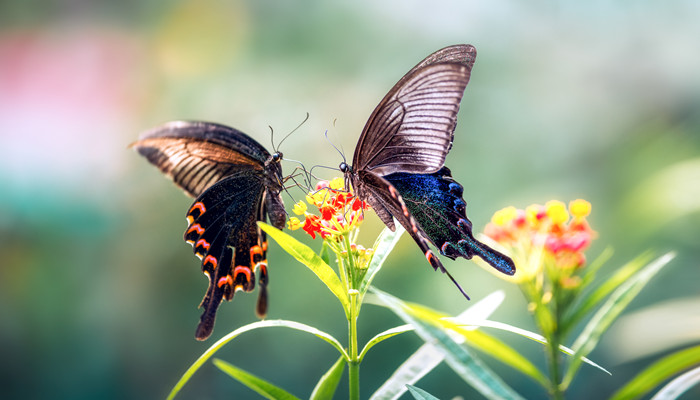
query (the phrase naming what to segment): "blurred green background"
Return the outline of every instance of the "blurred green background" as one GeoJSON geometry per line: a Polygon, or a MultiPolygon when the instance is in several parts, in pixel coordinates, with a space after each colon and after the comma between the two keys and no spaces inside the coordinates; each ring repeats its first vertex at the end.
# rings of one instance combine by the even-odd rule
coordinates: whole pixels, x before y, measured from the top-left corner
{"type": "MultiPolygon", "coordinates": [[[[569,393],[575,399],[606,397],[641,369],[670,351],[700,341],[700,244],[700,3],[693,1],[652,2],[367,1],[46,1],[0,2],[0,398],[162,398],[196,357],[223,334],[254,320],[255,294],[241,294],[221,307],[213,339],[199,344],[193,337],[206,280],[182,235],[189,199],[127,146],[144,130],[174,118],[210,120],[234,126],[269,147],[271,125],[279,141],[310,113],[310,119],[281,146],[286,157],[335,168],[342,159],[324,138],[324,133],[350,157],[366,118],[388,89],[412,66],[433,51],[450,44],[472,43],[479,53],[461,108],[454,147],[446,161],[464,187],[469,216],[479,232],[500,207],[585,198],[593,203],[592,226],[599,234],[588,258],[611,246],[617,251],[604,274],[647,249],[678,252],[678,257],[633,303],[627,317],[615,323],[591,358],[614,372],[612,377],[585,367],[569,393]]],[[[303,397],[308,397],[317,379],[337,358],[332,348],[315,338],[285,330],[268,330],[240,337],[218,355],[303,397]]],[[[313,275],[271,243],[270,318],[298,320],[345,339],[347,328],[340,308],[313,275]]],[[[391,294],[455,314],[468,305],[446,277],[431,271],[410,239],[405,237],[374,283],[391,294]]],[[[464,259],[446,265],[475,300],[503,288],[508,297],[494,319],[534,329],[518,290],[464,259]]],[[[366,358],[361,371],[362,397],[368,397],[421,342],[409,333],[378,345],[366,358]]],[[[254,393],[208,365],[184,388],[181,398],[255,398],[254,393]]],[[[472,397],[475,392],[443,365],[417,384],[440,398],[472,397]]],[[[387,311],[367,305],[360,321],[361,341],[400,322],[387,311]]],[[[544,396],[535,384],[493,362],[492,367],[529,399],[544,396]]],[[[512,336],[502,337],[542,367],[544,358],[540,346],[512,336]]],[[[376,217],[370,216],[360,239],[368,247],[381,227],[376,217]]]]}

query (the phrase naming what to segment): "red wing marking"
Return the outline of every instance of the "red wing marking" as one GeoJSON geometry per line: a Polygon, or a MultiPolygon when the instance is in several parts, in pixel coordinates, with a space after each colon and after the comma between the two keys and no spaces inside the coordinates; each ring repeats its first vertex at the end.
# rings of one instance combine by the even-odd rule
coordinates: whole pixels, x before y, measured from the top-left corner
{"type": "Polygon", "coordinates": [[[262,244],[262,248],[263,252],[267,251],[268,246],[267,241],[264,241],[262,244]]]}
{"type": "Polygon", "coordinates": [[[208,255],[207,256],[203,262],[203,266],[207,264],[207,263],[211,263],[213,267],[213,269],[216,269],[218,265],[218,261],[214,256],[208,255]]]}
{"type": "Polygon", "coordinates": [[[240,274],[244,274],[246,278],[245,281],[250,283],[251,279],[251,270],[249,267],[245,266],[236,266],[233,271],[234,278],[234,282],[238,280],[238,275],[240,274]]]}
{"type": "Polygon", "coordinates": [[[233,286],[233,280],[231,276],[229,275],[220,278],[217,284],[219,288],[220,287],[221,287],[228,284],[228,285],[233,286]]]}
{"type": "Polygon", "coordinates": [[[205,213],[206,209],[205,205],[201,202],[195,202],[189,211],[188,214],[192,214],[192,213],[195,209],[199,209],[201,215],[205,213]]]}
{"type": "Polygon", "coordinates": [[[187,230],[186,234],[189,234],[195,231],[200,235],[205,232],[205,229],[203,228],[198,224],[194,224],[187,230]]]}
{"type": "Polygon", "coordinates": [[[208,243],[205,239],[201,239],[197,241],[195,247],[203,247],[203,248],[208,250],[210,247],[210,243],[208,243]]]}

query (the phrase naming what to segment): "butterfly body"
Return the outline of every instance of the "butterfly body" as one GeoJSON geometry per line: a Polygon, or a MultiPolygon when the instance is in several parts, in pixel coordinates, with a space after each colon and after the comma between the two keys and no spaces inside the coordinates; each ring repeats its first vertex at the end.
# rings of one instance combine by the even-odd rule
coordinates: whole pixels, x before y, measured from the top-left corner
{"type": "Polygon", "coordinates": [[[184,236],[185,241],[193,246],[194,253],[201,261],[202,272],[209,278],[209,286],[200,307],[204,309],[195,335],[198,340],[205,340],[212,332],[217,310],[222,300],[231,300],[235,292],[241,290],[247,292],[254,290],[258,272],[259,295],[256,312],[261,318],[266,314],[268,301],[266,288],[268,281],[266,252],[267,248],[266,237],[255,222],[269,220],[276,228],[283,228],[286,218],[280,193],[282,189],[281,153],[270,154],[264,147],[243,133],[227,126],[200,121],[175,121],[146,132],[132,146],[195,200],[186,214],[188,224],[184,236]]]}
{"type": "Polygon", "coordinates": [[[466,204],[462,197],[463,187],[451,177],[450,169],[444,168],[445,159],[453,143],[457,115],[462,97],[469,80],[477,51],[470,45],[455,45],[440,50],[427,57],[401,78],[375,108],[361,134],[354,153],[352,166],[342,163],[340,169],[344,174],[346,182],[352,186],[357,197],[370,204],[382,221],[393,231],[395,219],[408,231],[434,269],[448,273],[428,244],[433,243],[449,258],[479,256],[501,272],[511,275],[516,271],[511,259],[474,239],[471,230],[471,223],[466,216],[466,204]]]}

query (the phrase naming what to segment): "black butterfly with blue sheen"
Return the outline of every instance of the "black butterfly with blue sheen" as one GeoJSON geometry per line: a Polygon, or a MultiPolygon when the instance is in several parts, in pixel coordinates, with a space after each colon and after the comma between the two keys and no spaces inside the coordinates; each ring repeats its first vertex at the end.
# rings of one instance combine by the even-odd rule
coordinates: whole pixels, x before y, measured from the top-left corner
{"type": "Polygon", "coordinates": [[[259,294],[256,311],[259,317],[264,317],[267,311],[267,243],[265,234],[255,222],[270,220],[271,224],[279,229],[284,227],[286,216],[280,194],[283,182],[281,166],[282,153],[276,152],[271,154],[260,144],[240,131],[220,124],[195,121],[173,121],[146,132],[132,146],[190,196],[196,199],[187,212],[188,225],[184,235],[184,240],[192,245],[195,255],[200,258],[202,271],[209,278],[209,286],[200,306],[204,310],[194,337],[199,340],[207,339],[213,330],[217,309],[223,300],[231,300],[236,291],[250,292],[255,288],[256,272],[258,273],[259,294]]]}
{"type": "Polygon", "coordinates": [[[470,77],[476,54],[475,48],[470,45],[453,45],[437,51],[429,56],[404,75],[375,108],[364,128],[355,150],[352,167],[344,162],[339,165],[347,184],[352,185],[356,196],[370,204],[382,221],[391,229],[395,229],[394,218],[400,223],[416,242],[433,268],[447,274],[464,295],[468,297],[430,248],[429,243],[435,245],[442,254],[452,259],[459,257],[470,259],[476,255],[504,274],[511,275],[515,274],[515,266],[510,258],[475,239],[471,231],[472,225],[466,215],[466,203],[463,198],[463,187],[452,178],[450,170],[444,166],[446,156],[452,145],[459,106],[470,77]]]}

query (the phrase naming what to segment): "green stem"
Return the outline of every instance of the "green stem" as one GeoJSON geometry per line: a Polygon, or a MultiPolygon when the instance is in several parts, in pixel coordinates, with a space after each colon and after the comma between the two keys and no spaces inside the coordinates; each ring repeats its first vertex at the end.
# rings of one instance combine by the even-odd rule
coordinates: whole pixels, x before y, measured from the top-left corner
{"type": "Polygon", "coordinates": [[[559,342],[559,335],[556,333],[552,333],[548,339],[547,352],[550,376],[550,392],[552,399],[559,400],[564,399],[564,394],[561,388],[560,381],[561,383],[560,365],[559,342]]]}
{"type": "Polygon", "coordinates": [[[349,293],[351,302],[350,306],[349,331],[349,352],[350,360],[348,361],[349,373],[349,399],[354,400],[359,400],[360,396],[359,377],[359,364],[357,338],[357,291],[349,293]]]}

